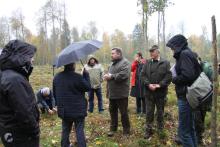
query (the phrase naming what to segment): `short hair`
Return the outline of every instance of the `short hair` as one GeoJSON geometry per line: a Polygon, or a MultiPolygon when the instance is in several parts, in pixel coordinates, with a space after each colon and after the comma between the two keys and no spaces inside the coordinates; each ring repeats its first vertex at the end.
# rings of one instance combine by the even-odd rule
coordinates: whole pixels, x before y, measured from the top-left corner
{"type": "Polygon", "coordinates": [[[111,49],[114,50],[119,54],[122,56],[122,49],[118,47],[115,47],[111,49]]]}

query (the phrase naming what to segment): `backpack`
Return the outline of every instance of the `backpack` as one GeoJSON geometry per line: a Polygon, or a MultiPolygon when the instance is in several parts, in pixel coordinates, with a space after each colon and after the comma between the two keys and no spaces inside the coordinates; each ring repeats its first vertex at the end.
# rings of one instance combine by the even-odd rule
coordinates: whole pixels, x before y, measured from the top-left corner
{"type": "Polygon", "coordinates": [[[201,64],[202,69],[205,74],[206,74],[210,81],[212,81],[213,77],[213,69],[210,63],[206,61],[202,61],[201,64]]]}
{"type": "MultiPolygon", "coordinates": [[[[207,61],[203,61],[202,60],[201,65],[203,71],[207,76],[212,83],[213,80],[213,69],[212,65],[208,62],[207,61]]],[[[209,101],[204,102],[206,103],[201,104],[200,108],[203,110],[207,111],[211,111],[212,103],[212,95],[210,95],[209,101]]]]}

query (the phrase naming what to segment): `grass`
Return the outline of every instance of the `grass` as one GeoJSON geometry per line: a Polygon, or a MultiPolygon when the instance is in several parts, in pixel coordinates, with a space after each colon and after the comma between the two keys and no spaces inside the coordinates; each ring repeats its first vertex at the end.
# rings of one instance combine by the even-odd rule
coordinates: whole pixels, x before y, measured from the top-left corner
{"type": "MultiPolygon", "coordinates": [[[[168,94],[168,100],[165,109],[165,131],[159,135],[155,132],[152,138],[146,140],[143,138],[145,130],[145,117],[135,115],[135,99],[130,97],[129,100],[129,114],[131,125],[131,134],[128,138],[122,135],[122,127],[120,122],[118,132],[111,138],[107,137],[107,133],[109,129],[110,118],[108,110],[108,99],[105,98],[105,83],[103,83],[103,88],[104,106],[105,110],[103,114],[99,114],[97,108],[97,101],[95,101],[95,109],[94,113],[90,114],[86,118],[85,130],[87,141],[88,147],[144,147],[148,146],[157,147],[178,147],[173,141],[174,136],[175,138],[178,122],[177,107],[176,103],[177,103],[173,85],[170,86],[168,94]]],[[[61,121],[56,115],[50,116],[46,114],[41,115],[41,119],[40,123],[41,129],[41,139],[40,141],[41,147],[60,147],[61,129],[61,121]]],[[[35,92],[37,92],[41,87],[46,86],[51,87],[53,77],[52,72],[52,68],[48,66],[39,66],[34,69],[33,74],[30,79],[32,85],[35,92]]],[[[206,145],[209,145],[211,141],[210,134],[210,113],[208,113],[206,119],[205,124],[206,128],[205,137],[205,141],[206,145]]],[[[73,133],[71,135],[71,142],[76,142],[75,134],[73,129],[73,133]]],[[[220,114],[218,114],[218,123],[220,119],[220,114]]],[[[77,71],[81,71],[78,68],[77,71]]],[[[220,132],[220,129],[217,130],[220,132]]]]}

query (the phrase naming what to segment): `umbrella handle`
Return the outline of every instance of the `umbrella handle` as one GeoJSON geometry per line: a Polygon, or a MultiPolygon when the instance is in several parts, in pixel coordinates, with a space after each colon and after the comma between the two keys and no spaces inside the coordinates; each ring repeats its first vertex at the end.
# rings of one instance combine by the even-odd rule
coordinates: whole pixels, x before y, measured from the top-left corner
{"type": "Polygon", "coordinates": [[[81,59],[80,61],[81,63],[84,68],[84,65],[81,59]]]}

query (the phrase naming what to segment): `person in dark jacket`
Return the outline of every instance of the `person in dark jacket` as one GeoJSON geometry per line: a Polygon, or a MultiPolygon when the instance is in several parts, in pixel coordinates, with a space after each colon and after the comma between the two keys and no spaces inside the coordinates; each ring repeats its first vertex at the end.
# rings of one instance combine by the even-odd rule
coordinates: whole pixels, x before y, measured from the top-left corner
{"type": "Polygon", "coordinates": [[[152,129],[153,125],[154,115],[155,105],[157,109],[157,125],[158,133],[162,133],[160,132],[163,131],[164,125],[164,109],[166,96],[168,91],[168,87],[171,82],[172,78],[172,75],[170,71],[170,63],[166,60],[160,57],[160,54],[159,49],[157,45],[155,45],[148,51],[150,51],[151,59],[147,61],[147,62],[143,67],[141,74],[141,81],[142,81],[145,88],[145,95],[147,112],[146,115],[146,127],[145,138],[147,139],[151,137],[153,133],[152,129]]]}
{"type": "Polygon", "coordinates": [[[132,62],[131,69],[132,74],[131,85],[131,91],[130,95],[133,97],[136,97],[136,113],[139,114],[142,112],[144,114],[146,114],[146,107],[144,95],[144,87],[141,81],[141,72],[142,68],[145,63],[145,60],[144,60],[141,52],[139,52],[135,54],[135,61],[132,62]]]}
{"type": "Polygon", "coordinates": [[[184,36],[179,34],[180,35],[176,35],[169,40],[166,47],[170,47],[174,54],[173,56],[176,60],[176,62],[173,72],[174,70],[176,74],[177,75],[173,74],[172,82],[175,84],[175,88],[178,99],[179,123],[178,130],[178,135],[184,147],[196,147],[197,145],[195,130],[194,123],[194,114],[186,98],[187,86],[189,86],[195,81],[202,71],[197,59],[195,55],[188,46],[188,44],[187,40],[184,36]]]}
{"type": "Polygon", "coordinates": [[[32,45],[19,40],[12,40],[5,46],[0,57],[0,71],[1,69],[0,78],[0,133],[1,139],[5,147],[24,147],[28,146],[35,147],[39,147],[39,131],[40,133],[39,124],[39,113],[33,90],[28,80],[33,68],[32,65],[33,57],[36,51],[36,47],[32,45]]]}
{"type": "Polygon", "coordinates": [[[45,87],[41,89],[37,92],[36,97],[37,95],[37,100],[38,108],[42,111],[40,112],[45,113],[46,110],[49,114],[53,114],[57,112],[57,109],[55,105],[55,101],[52,91],[48,88],[50,87],[45,87]]]}
{"type": "Polygon", "coordinates": [[[130,81],[130,64],[127,59],[124,58],[122,54],[122,49],[116,47],[114,48],[113,48],[111,54],[112,52],[111,58],[112,56],[112,63],[110,66],[108,73],[104,75],[104,80],[108,81],[107,82],[108,87],[109,107],[110,114],[111,118],[110,131],[108,132],[108,136],[110,137],[114,135],[114,132],[116,132],[118,127],[118,110],[120,110],[123,129],[123,134],[125,135],[129,135],[130,133],[130,125],[128,113],[128,100],[130,81]]]}
{"type": "Polygon", "coordinates": [[[83,76],[75,72],[75,62],[64,66],[64,71],[59,73],[54,77],[53,84],[53,90],[54,96],[57,101],[57,105],[58,115],[62,120],[62,130],[61,147],[68,147],[70,146],[70,142],[69,137],[73,123],[75,124],[76,135],[77,139],[78,147],[86,147],[86,142],[84,132],[84,124],[85,118],[87,115],[87,101],[85,97],[85,92],[88,92],[91,88],[89,76],[88,72],[85,69],[83,72],[83,76]]]}

